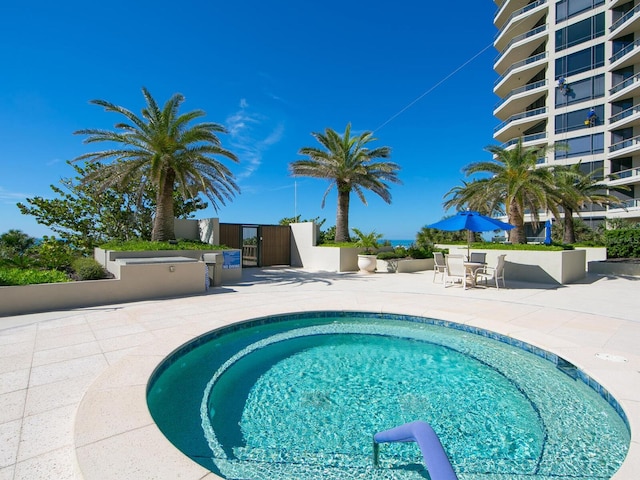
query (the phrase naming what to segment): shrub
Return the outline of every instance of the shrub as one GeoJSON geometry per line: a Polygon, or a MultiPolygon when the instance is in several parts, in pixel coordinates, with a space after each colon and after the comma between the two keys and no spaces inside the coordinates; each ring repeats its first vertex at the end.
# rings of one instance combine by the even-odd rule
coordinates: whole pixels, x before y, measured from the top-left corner
{"type": "Polygon", "coordinates": [[[86,257],[80,257],[73,261],[72,268],[76,275],[78,280],[82,281],[85,280],[96,280],[105,278],[107,275],[102,265],[92,258],[86,257]]]}
{"type": "Polygon", "coordinates": [[[146,241],[141,240],[134,240],[130,241],[113,241],[100,245],[103,250],[126,251],[148,251],[171,250],[219,250],[226,249],[229,247],[223,246],[217,246],[202,242],[187,240],[178,240],[174,242],[146,241]]]}
{"type": "Polygon", "coordinates": [[[52,237],[45,236],[42,242],[29,250],[29,254],[33,257],[35,265],[43,269],[48,270],[54,269],[64,271],[69,269],[73,260],[78,254],[65,242],[52,237]]]}
{"type": "Polygon", "coordinates": [[[605,232],[605,237],[607,249],[607,256],[610,258],[640,258],[640,229],[634,228],[626,228],[628,229],[609,230],[605,232]]]}
{"type": "Polygon", "coordinates": [[[0,268],[0,286],[17,286],[47,283],[58,283],[71,281],[69,277],[63,272],[56,270],[41,270],[12,268],[0,268]]]}

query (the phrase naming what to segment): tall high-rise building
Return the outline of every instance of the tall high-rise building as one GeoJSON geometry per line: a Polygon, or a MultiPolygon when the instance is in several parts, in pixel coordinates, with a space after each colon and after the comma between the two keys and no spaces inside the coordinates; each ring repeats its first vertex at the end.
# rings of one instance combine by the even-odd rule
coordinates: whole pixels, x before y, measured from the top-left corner
{"type": "Polygon", "coordinates": [[[606,218],[625,218],[640,222],[640,0],[494,0],[498,8],[493,22],[498,30],[494,44],[498,52],[493,68],[499,76],[494,85],[494,91],[500,99],[493,112],[501,123],[494,129],[494,139],[507,148],[522,138],[526,146],[566,143],[566,148],[552,151],[539,162],[549,165],[566,165],[580,162],[585,171],[603,168],[604,175],[614,174],[619,178],[607,182],[611,185],[627,185],[628,191],[611,193],[620,198],[620,204],[613,207],[588,206],[580,216],[594,227],[606,218]]]}

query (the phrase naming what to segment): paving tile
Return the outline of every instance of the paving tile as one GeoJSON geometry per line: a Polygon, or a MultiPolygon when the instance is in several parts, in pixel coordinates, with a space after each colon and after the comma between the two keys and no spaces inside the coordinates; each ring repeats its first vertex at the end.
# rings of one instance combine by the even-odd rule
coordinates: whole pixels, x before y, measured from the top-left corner
{"type": "Polygon", "coordinates": [[[129,432],[125,435],[117,435],[106,439],[77,449],[78,461],[85,480],[117,480],[137,478],[152,479],[201,479],[211,473],[193,461],[185,461],[186,458],[165,439],[155,426],[148,426],[129,432]],[[154,445],[154,454],[150,455],[146,447],[150,439],[154,445]],[[104,458],[110,458],[109,464],[105,465],[104,458]]]}
{"type": "Polygon", "coordinates": [[[104,370],[109,365],[103,355],[99,354],[45,365],[34,367],[31,373],[29,385],[31,387],[56,382],[67,379],[77,377],[88,375],[96,375],[104,370]]]}
{"type": "Polygon", "coordinates": [[[67,446],[39,456],[20,462],[16,464],[14,480],[73,480],[77,478],[76,473],[75,447],[71,446],[67,446]]]}
{"type": "Polygon", "coordinates": [[[11,392],[27,388],[29,380],[30,369],[21,369],[12,371],[0,374],[0,394],[11,392]]]}
{"type": "Polygon", "coordinates": [[[8,393],[0,394],[0,424],[23,418],[24,408],[27,392],[26,388],[8,393]]]}
{"type": "Polygon", "coordinates": [[[0,374],[22,369],[27,369],[31,367],[32,361],[32,356],[31,352],[22,353],[0,358],[0,374]]]}
{"type": "Polygon", "coordinates": [[[5,357],[9,357],[22,354],[32,354],[34,347],[34,340],[29,340],[31,341],[20,342],[8,344],[0,345],[0,359],[5,357]]]}
{"type": "Polygon", "coordinates": [[[73,359],[85,357],[102,353],[99,343],[94,340],[90,342],[61,347],[52,348],[38,351],[33,354],[33,366],[35,367],[73,359]]]}
{"type": "Polygon", "coordinates": [[[13,421],[0,424],[0,468],[4,468],[13,465],[16,461],[19,444],[20,431],[22,420],[18,419],[13,421]]]}
{"type": "Polygon", "coordinates": [[[86,331],[85,332],[66,335],[54,335],[50,336],[45,333],[38,335],[36,343],[36,351],[46,350],[56,348],[64,347],[87,343],[97,340],[96,339],[92,331],[86,331]]]}
{"type": "Polygon", "coordinates": [[[29,388],[25,404],[25,416],[35,415],[69,405],[77,406],[80,402],[84,394],[89,387],[95,380],[99,373],[71,378],[57,382],[49,383],[29,388]]]}
{"type": "Polygon", "coordinates": [[[3,468],[0,467],[0,480],[14,480],[14,477],[15,465],[10,465],[10,466],[3,468]]]}
{"type": "Polygon", "coordinates": [[[17,461],[20,462],[65,447],[73,445],[73,426],[75,415],[76,405],[69,405],[24,418],[22,426],[17,461]]]}

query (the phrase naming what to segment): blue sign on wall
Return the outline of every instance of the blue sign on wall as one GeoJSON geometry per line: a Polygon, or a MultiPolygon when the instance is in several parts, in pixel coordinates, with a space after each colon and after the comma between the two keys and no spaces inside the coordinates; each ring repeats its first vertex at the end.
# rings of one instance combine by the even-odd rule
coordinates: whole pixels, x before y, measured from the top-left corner
{"type": "Polygon", "coordinates": [[[224,250],[223,253],[224,262],[223,265],[223,269],[237,269],[241,268],[241,254],[240,250],[224,250]]]}

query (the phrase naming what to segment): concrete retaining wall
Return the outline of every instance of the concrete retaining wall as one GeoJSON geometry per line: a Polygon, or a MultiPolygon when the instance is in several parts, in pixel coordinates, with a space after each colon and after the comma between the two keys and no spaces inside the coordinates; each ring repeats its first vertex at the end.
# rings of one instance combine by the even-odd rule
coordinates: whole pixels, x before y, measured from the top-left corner
{"type": "Polygon", "coordinates": [[[12,315],[111,304],[150,299],[188,295],[203,293],[206,288],[207,269],[204,263],[195,261],[183,262],[172,263],[136,264],[118,264],[118,279],[112,279],[76,282],[0,287],[0,316],[12,315]]]}
{"type": "MultiPolygon", "coordinates": [[[[498,255],[505,254],[505,281],[514,280],[551,284],[566,284],[575,282],[585,278],[587,269],[586,262],[586,249],[555,251],[509,250],[500,250],[473,248],[473,252],[485,252],[488,266],[496,265],[498,255]]],[[[441,248],[448,248],[450,253],[467,255],[467,247],[459,245],[437,245],[441,248]]]]}

